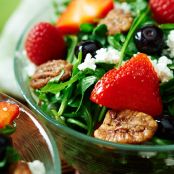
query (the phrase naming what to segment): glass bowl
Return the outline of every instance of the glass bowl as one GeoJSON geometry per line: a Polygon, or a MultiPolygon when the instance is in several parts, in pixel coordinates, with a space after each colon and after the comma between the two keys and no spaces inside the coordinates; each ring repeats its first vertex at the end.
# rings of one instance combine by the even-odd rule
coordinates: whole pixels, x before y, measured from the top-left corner
{"type": "Polygon", "coordinates": [[[44,163],[46,171],[46,174],[61,174],[60,159],[59,159],[57,147],[55,142],[52,136],[49,131],[41,122],[36,119],[34,114],[26,107],[20,103],[4,94],[0,93],[0,101],[11,101],[14,103],[18,104],[20,108],[20,113],[19,118],[15,119],[16,127],[17,127],[15,132],[12,136],[13,143],[14,147],[18,152],[19,153],[22,160],[29,162],[36,160],[39,160],[44,163]]]}
{"type": "Polygon", "coordinates": [[[141,174],[159,174],[174,173],[174,145],[166,145],[162,146],[158,145],[125,145],[108,142],[97,139],[80,133],[69,128],[59,124],[52,118],[48,114],[43,112],[37,105],[30,90],[27,75],[27,73],[25,69],[29,63],[26,56],[23,52],[24,48],[23,46],[26,35],[31,26],[32,26],[39,21],[49,21],[51,20],[50,16],[53,16],[54,13],[52,9],[48,8],[42,12],[32,21],[31,21],[26,29],[21,35],[16,49],[16,53],[14,65],[16,78],[21,89],[22,94],[26,100],[36,113],[42,117],[54,135],[58,145],[59,150],[63,158],[71,165],[75,168],[82,174],[141,174]]]}

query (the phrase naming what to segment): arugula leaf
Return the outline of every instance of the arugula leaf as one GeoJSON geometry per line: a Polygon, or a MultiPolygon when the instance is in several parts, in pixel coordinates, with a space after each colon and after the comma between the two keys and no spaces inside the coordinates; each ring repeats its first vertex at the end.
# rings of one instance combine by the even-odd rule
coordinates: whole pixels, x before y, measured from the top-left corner
{"type": "Polygon", "coordinates": [[[1,170],[5,168],[5,170],[8,166],[8,165],[16,162],[20,160],[20,157],[17,151],[12,147],[8,146],[7,148],[6,146],[6,154],[5,158],[0,161],[0,173],[1,171],[1,170]]]}
{"type": "Polygon", "coordinates": [[[101,37],[100,36],[102,37],[107,35],[106,34],[108,30],[107,31],[107,26],[105,24],[102,24],[98,25],[95,29],[94,27],[93,34],[93,35],[101,37]]]}
{"type": "Polygon", "coordinates": [[[87,129],[88,129],[87,135],[91,135],[93,131],[93,123],[91,113],[89,108],[88,110],[87,104],[85,105],[83,105],[83,111],[87,125],[87,129]]]}
{"type": "Polygon", "coordinates": [[[0,161],[0,169],[5,167],[6,163],[7,163],[7,159],[5,157],[4,159],[0,161]]]}
{"type": "Polygon", "coordinates": [[[164,30],[170,30],[174,29],[174,24],[172,23],[168,24],[160,24],[159,27],[160,28],[164,30]]]}
{"type": "Polygon", "coordinates": [[[147,10],[143,12],[135,18],[133,23],[129,31],[125,41],[122,47],[120,55],[120,60],[117,66],[118,67],[120,67],[124,58],[125,53],[130,41],[131,40],[133,35],[137,28],[146,17],[150,10],[148,7],[147,10]]]}
{"type": "Polygon", "coordinates": [[[12,125],[7,125],[3,128],[0,129],[0,134],[9,135],[13,134],[16,130],[16,124],[15,123],[12,125]]]}
{"type": "Polygon", "coordinates": [[[108,43],[113,47],[118,50],[121,50],[122,46],[125,41],[125,36],[123,34],[119,33],[113,36],[108,36],[108,43]]]}
{"type": "Polygon", "coordinates": [[[77,44],[78,38],[77,40],[77,36],[68,36],[67,38],[68,50],[67,59],[66,60],[70,63],[74,62],[73,61],[74,56],[75,48],[77,44]]]}
{"type": "Polygon", "coordinates": [[[79,83],[81,93],[81,97],[79,106],[76,111],[76,114],[78,112],[82,104],[82,103],[86,90],[90,87],[95,84],[96,81],[97,83],[97,78],[94,76],[88,76],[84,78],[83,78],[79,83]]]}
{"type": "Polygon", "coordinates": [[[7,154],[6,158],[7,158],[8,163],[14,163],[20,160],[20,157],[17,151],[12,147],[7,147],[6,154],[7,154]]]}
{"type": "Polygon", "coordinates": [[[72,85],[74,83],[80,79],[78,78],[80,78],[84,75],[82,74],[84,73],[80,72],[78,73],[74,76],[68,81],[57,84],[58,83],[49,83],[41,89],[42,94],[43,93],[47,93],[49,92],[55,94],[56,94],[67,87],[68,86],[72,85]]]}
{"type": "Polygon", "coordinates": [[[63,75],[64,74],[64,70],[62,70],[59,75],[51,79],[50,79],[48,83],[58,83],[63,75]]]}
{"type": "Polygon", "coordinates": [[[167,82],[160,84],[160,92],[162,96],[170,93],[173,93],[174,89],[174,78],[172,79],[167,82]]]}
{"type": "Polygon", "coordinates": [[[174,70],[174,64],[169,64],[168,67],[172,70],[174,70]]]}
{"type": "Polygon", "coordinates": [[[174,116],[174,101],[168,104],[168,110],[171,115],[174,116]]]}
{"type": "Polygon", "coordinates": [[[144,10],[149,7],[148,6],[148,5],[146,0],[135,0],[132,2],[130,2],[131,8],[131,10],[134,16],[138,15],[144,10]]]}
{"type": "Polygon", "coordinates": [[[85,24],[81,24],[80,27],[80,31],[84,33],[92,33],[94,29],[94,25],[93,25],[89,23],[83,23],[85,24]]]}
{"type": "Polygon", "coordinates": [[[107,26],[105,24],[101,24],[99,25],[95,28],[94,29],[92,35],[92,39],[97,41],[103,45],[106,45],[107,41],[107,31],[108,33],[107,26]]]}
{"type": "Polygon", "coordinates": [[[68,86],[64,91],[64,95],[60,106],[56,117],[56,120],[60,118],[60,115],[61,117],[64,112],[67,106],[69,98],[73,90],[74,89],[72,85],[68,86]]]}
{"type": "Polygon", "coordinates": [[[86,125],[83,123],[77,120],[72,118],[68,118],[67,121],[67,123],[73,124],[83,129],[87,130],[88,129],[86,125]]]}

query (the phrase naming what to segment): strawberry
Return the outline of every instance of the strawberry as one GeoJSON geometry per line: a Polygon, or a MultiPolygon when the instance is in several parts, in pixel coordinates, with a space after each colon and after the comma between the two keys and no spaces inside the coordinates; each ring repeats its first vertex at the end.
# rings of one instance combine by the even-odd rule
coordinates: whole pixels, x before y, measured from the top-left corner
{"type": "Polygon", "coordinates": [[[153,15],[157,22],[162,23],[174,23],[174,0],[150,0],[150,4],[151,10],[153,14],[153,15]]]}
{"type": "Polygon", "coordinates": [[[14,119],[19,115],[19,106],[15,104],[7,102],[3,101],[5,102],[0,102],[0,128],[4,128],[6,125],[11,124],[14,119]]]}
{"type": "Polygon", "coordinates": [[[63,34],[74,34],[78,32],[81,24],[84,23],[93,23],[97,22],[98,19],[101,18],[105,17],[108,12],[112,9],[114,8],[114,1],[112,0],[72,0],[65,11],[59,18],[57,22],[57,25],[60,30],[63,34]]]}
{"type": "Polygon", "coordinates": [[[94,102],[98,104],[102,105],[115,110],[121,110],[128,109],[143,112],[149,114],[153,116],[157,116],[161,114],[162,110],[162,103],[160,94],[159,89],[159,80],[157,74],[154,69],[152,64],[147,55],[140,53],[135,56],[128,61],[121,67],[118,69],[113,69],[106,73],[97,83],[92,91],[90,99],[94,102]]]}
{"type": "Polygon", "coordinates": [[[31,61],[37,65],[43,64],[49,60],[56,59],[61,59],[65,54],[66,48],[65,43],[63,37],[60,33],[58,29],[54,26],[49,23],[43,22],[41,22],[34,26],[30,31],[27,37],[25,44],[25,48],[28,56],[31,61]]]}

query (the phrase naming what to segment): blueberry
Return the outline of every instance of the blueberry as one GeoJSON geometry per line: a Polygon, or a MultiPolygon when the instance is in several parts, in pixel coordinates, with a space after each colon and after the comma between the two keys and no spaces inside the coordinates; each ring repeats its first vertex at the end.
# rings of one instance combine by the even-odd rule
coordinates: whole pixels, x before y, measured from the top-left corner
{"type": "Polygon", "coordinates": [[[159,118],[156,120],[158,124],[158,128],[156,134],[157,137],[168,140],[174,140],[174,117],[172,116],[164,115],[164,116],[159,118]]]}
{"type": "Polygon", "coordinates": [[[135,33],[135,37],[134,38],[135,44],[138,50],[141,52],[149,54],[153,54],[161,52],[162,49],[164,44],[163,37],[163,31],[161,29],[154,25],[148,25],[141,28],[135,33]]]}
{"type": "Polygon", "coordinates": [[[12,146],[12,142],[11,138],[4,135],[0,134],[0,160],[2,160],[5,156],[6,151],[6,147],[11,146],[12,146]]]}
{"type": "Polygon", "coordinates": [[[96,51],[101,48],[100,44],[97,42],[90,40],[85,40],[87,41],[82,41],[77,45],[75,49],[75,54],[77,58],[80,50],[81,48],[82,50],[82,56],[84,59],[89,52],[93,57],[96,55],[96,51]]]}

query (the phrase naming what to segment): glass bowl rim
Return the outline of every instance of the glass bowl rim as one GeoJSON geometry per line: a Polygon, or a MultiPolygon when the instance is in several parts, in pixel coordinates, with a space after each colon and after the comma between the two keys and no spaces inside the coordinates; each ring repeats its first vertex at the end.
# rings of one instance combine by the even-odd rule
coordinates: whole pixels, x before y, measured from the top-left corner
{"type": "Polygon", "coordinates": [[[52,148],[50,149],[49,150],[51,154],[54,165],[54,172],[61,172],[61,163],[60,161],[58,149],[55,141],[53,137],[53,136],[48,128],[37,118],[35,113],[33,112],[26,106],[19,101],[18,101],[12,97],[2,92],[0,92],[0,96],[2,96],[6,98],[10,101],[14,102],[19,105],[22,109],[28,116],[32,122],[35,122],[41,126],[49,141],[49,145],[47,144],[49,146],[51,145],[52,148]]]}
{"type": "MultiPolygon", "coordinates": [[[[128,151],[136,151],[157,152],[174,151],[174,145],[140,145],[124,144],[120,144],[102,140],[100,139],[95,138],[91,136],[86,135],[70,128],[65,126],[58,123],[56,123],[56,121],[47,114],[40,109],[33,100],[28,99],[28,98],[23,89],[21,85],[22,83],[21,84],[20,74],[16,68],[18,63],[18,54],[14,54],[14,65],[13,63],[15,77],[17,81],[19,87],[24,98],[27,102],[33,109],[36,112],[42,117],[50,123],[54,125],[56,127],[73,136],[78,139],[81,138],[81,139],[91,143],[98,144],[112,148],[117,149],[128,151]]],[[[21,52],[20,51],[20,49],[22,41],[29,27],[33,24],[35,20],[43,15],[42,12],[44,9],[47,10],[49,9],[46,9],[51,7],[49,6],[47,6],[41,10],[34,18],[30,20],[24,29],[20,36],[16,45],[15,53],[21,52]]]]}

